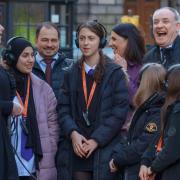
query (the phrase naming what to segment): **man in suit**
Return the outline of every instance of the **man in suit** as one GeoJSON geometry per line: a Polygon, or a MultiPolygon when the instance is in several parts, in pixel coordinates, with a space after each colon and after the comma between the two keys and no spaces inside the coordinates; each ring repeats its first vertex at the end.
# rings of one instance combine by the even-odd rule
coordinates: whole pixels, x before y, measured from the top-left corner
{"type": "Polygon", "coordinates": [[[59,30],[56,25],[50,22],[43,22],[37,26],[36,33],[36,43],[37,53],[35,57],[35,64],[33,69],[33,73],[34,73],[42,79],[49,83],[49,84],[52,88],[57,98],[59,89],[61,86],[63,82],[64,76],[64,70],[71,65],[73,61],[70,59],[66,58],[64,54],[59,52],[60,45],[59,47],[60,39],[60,34],[59,30]]]}

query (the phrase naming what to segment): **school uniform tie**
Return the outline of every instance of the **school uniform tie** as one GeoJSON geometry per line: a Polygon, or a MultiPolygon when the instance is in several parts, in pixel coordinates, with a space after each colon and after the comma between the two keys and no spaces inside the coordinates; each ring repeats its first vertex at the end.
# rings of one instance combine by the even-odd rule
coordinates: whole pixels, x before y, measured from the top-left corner
{"type": "MultiPolygon", "coordinates": [[[[27,139],[27,135],[23,127],[22,126],[21,139],[21,154],[22,158],[26,160],[27,161],[28,161],[33,157],[33,153],[32,148],[26,148],[27,139]]],[[[25,126],[25,122],[24,117],[22,120],[25,126]]]]}
{"type": "Polygon", "coordinates": [[[87,72],[89,73],[87,74],[92,76],[94,73],[94,69],[91,69],[87,72]]]}
{"type": "Polygon", "coordinates": [[[52,82],[52,78],[51,80],[52,76],[52,72],[51,63],[54,61],[51,59],[49,60],[45,59],[46,67],[45,74],[47,83],[48,83],[50,86],[52,82]]]}
{"type": "Polygon", "coordinates": [[[19,93],[16,90],[16,94],[19,102],[24,109],[23,110],[21,118],[23,118],[20,120],[21,130],[21,154],[22,158],[28,161],[32,158],[33,154],[33,152],[31,148],[26,148],[28,132],[28,130],[26,126],[27,115],[29,102],[30,92],[30,76],[28,76],[28,80],[27,85],[26,95],[25,97],[21,97],[19,93]]]}

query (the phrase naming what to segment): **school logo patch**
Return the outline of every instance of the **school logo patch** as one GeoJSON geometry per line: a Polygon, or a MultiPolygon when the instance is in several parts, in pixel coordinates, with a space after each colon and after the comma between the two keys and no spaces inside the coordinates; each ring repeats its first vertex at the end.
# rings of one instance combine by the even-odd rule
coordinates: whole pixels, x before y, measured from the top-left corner
{"type": "Polygon", "coordinates": [[[156,123],[150,122],[152,123],[148,123],[145,128],[147,132],[152,133],[156,132],[157,131],[157,127],[156,123]]]}

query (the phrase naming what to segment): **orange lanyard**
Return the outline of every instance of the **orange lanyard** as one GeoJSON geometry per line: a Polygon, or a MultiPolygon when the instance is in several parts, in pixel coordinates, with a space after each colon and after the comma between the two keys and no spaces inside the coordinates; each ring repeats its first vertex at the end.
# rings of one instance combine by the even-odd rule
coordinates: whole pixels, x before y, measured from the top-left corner
{"type": "Polygon", "coordinates": [[[156,151],[159,152],[162,150],[163,144],[163,137],[161,136],[158,142],[157,146],[156,151]]]}
{"type": "Polygon", "coordinates": [[[27,117],[27,113],[29,100],[30,90],[30,76],[28,76],[28,80],[26,94],[25,103],[23,104],[22,100],[18,92],[16,90],[16,94],[18,98],[19,103],[20,103],[23,108],[23,112],[22,113],[23,117],[27,117]]]}
{"type": "Polygon", "coordinates": [[[87,87],[86,83],[85,70],[83,65],[82,67],[82,76],[83,86],[83,90],[85,98],[86,104],[86,109],[88,110],[89,107],[91,102],[94,95],[95,89],[96,89],[96,85],[97,85],[95,81],[94,81],[90,92],[89,99],[87,96],[87,87]]]}

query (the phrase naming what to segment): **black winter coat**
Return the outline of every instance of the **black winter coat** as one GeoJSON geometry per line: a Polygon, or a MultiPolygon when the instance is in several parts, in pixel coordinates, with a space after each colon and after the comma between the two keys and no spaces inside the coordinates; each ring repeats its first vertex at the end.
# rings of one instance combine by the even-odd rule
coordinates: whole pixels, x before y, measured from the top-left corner
{"type": "Polygon", "coordinates": [[[19,179],[17,169],[16,164],[10,139],[8,132],[7,124],[8,120],[8,116],[11,114],[13,106],[12,99],[15,93],[15,80],[14,82],[12,78],[1,66],[0,69],[0,80],[1,84],[0,91],[0,179],[5,180],[17,180],[19,179]]]}
{"type": "MultiPolygon", "coordinates": [[[[73,64],[73,60],[71,59],[66,58],[64,54],[59,53],[59,57],[56,61],[53,67],[52,72],[52,85],[51,85],[57,99],[58,95],[58,93],[60,88],[62,85],[64,77],[64,70],[73,64]]],[[[38,63],[37,64],[36,60],[33,68],[33,73],[39,77],[40,78],[46,81],[45,73],[42,70],[38,63]]]]}
{"type": "Polygon", "coordinates": [[[156,145],[159,139],[159,135],[155,140],[143,155],[141,164],[148,166],[148,167],[151,166],[152,171],[156,173],[157,175],[156,180],[180,180],[180,140],[179,142],[180,134],[180,100],[178,100],[170,106],[168,108],[167,121],[165,129],[165,133],[163,137],[163,140],[164,144],[162,149],[157,155],[156,152],[156,145]]]}
{"type": "MultiPolygon", "coordinates": [[[[96,117],[96,121],[94,130],[91,135],[91,138],[96,140],[99,146],[94,154],[93,173],[93,180],[113,180],[117,178],[118,173],[111,173],[109,167],[110,156],[113,148],[115,144],[119,141],[120,137],[120,131],[124,122],[125,121],[128,109],[128,94],[127,85],[123,71],[122,72],[121,67],[111,62],[111,60],[107,60],[105,67],[105,72],[102,81],[100,92],[100,96],[98,100],[98,106],[96,117]]],[[[60,141],[58,149],[57,158],[58,180],[72,180],[72,152],[73,150],[70,135],[73,130],[78,130],[79,127],[77,125],[74,118],[76,109],[77,87],[77,78],[78,74],[79,63],[76,63],[68,73],[65,82],[65,87],[59,95],[58,108],[59,112],[60,134],[60,141]]]]}
{"type": "MultiPolygon", "coordinates": [[[[177,37],[174,42],[172,47],[167,49],[166,51],[167,56],[166,60],[167,58],[166,64],[165,62],[164,66],[167,70],[171,65],[175,64],[180,63],[180,36],[177,36],[177,37]]],[[[153,62],[162,64],[161,63],[161,59],[160,50],[159,46],[156,45],[156,46],[149,50],[145,55],[143,61],[144,63],[148,63],[153,62]]]]}
{"type": "Polygon", "coordinates": [[[161,95],[157,93],[156,93],[151,96],[138,108],[133,116],[132,122],[128,133],[128,137],[126,142],[122,142],[116,145],[113,152],[112,157],[114,160],[115,165],[119,168],[120,172],[123,168],[124,170],[124,180],[138,180],[139,178],[138,176],[139,172],[141,157],[144,152],[153,139],[154,137],[158,132],[160,128],[160,109],[164,101],[164,97],[161,95]]]}

